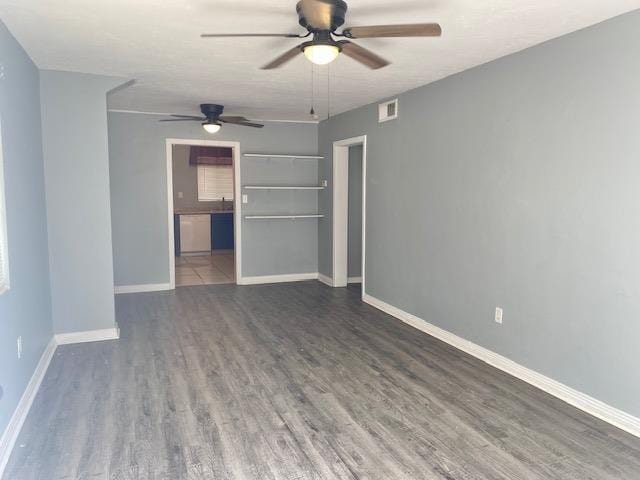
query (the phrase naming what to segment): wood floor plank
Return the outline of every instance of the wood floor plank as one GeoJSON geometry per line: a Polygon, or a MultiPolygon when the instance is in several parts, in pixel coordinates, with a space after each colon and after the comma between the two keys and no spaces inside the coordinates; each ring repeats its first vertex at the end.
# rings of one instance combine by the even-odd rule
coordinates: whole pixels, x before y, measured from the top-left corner
{"type": "Polygon", "coordinates": [[[59,347],[32,407],[5,472],[4,480],[108,479],[113,480],[313,480],[336,479],[520,480],[553,479],[582,480],[640,480],[640,440],[588,415],[361,302],[357,287],[334,290],[317,282],[245,287],[226,285],[185,287],[173,292],[121,295],[115,300],[121,340],[59,347]]]}

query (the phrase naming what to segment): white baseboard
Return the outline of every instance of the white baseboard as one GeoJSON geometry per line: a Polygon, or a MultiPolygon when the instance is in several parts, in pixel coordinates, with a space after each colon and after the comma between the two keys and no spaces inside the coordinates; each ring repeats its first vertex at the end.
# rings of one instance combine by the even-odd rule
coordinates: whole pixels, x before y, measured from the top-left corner
{"type": "MultiPolygon", "coordinates": [[[[323,274],[318,274],[318,280],[323,283],[329,286],[334,287],[334,283],[332,278],[323,274]]],[[[348,277],[347,282],[349,284],[362,283],[362,277],[348,277]]]]}
{"type": "Polygon", "coordinates": [[[44,378],[52,358],[58,345],[119,339],[119,329],[117,324],[115,328],[108,329],[67,333],[54,335],[46,347],[24,392],[5,430],[0,438],[0,480],[6,466],[21,429],[28,414],[34,399],[44,378]]]}
{"type": "Polygon", "coordinates": [[[333,279],[323,274],[318,274],[318,279],[320,282],[332,287],[334,286],[333,279]]]}
{"type": "Polygon", "coordinates": [[[281,275],[265,276],[243,277],[238,284],[241,285],[255,285],[260,284],[281,283],[314,280],[318,279],[318,273],[305,273],[303,274],[287,274],[281,275]]]}
{"type": "Polygon", "coordinates": [[[487,349],[431,324],[420,318],[369,295],[364,294],[363,301],[392,316],[481,360],[550,394],[577,408],[621,429],[635,436],[640,437],[640,419],[576,390],[487,349]]]}
{"type": "Polygon", "coordinates": [[[165,291],[173,289],[170,283],[164,283],[160,284],[143,284],[139,285],[119,286],[114,286],[114,293],[116,294],[139,293],[150,292],[165,291]]]}
{"type": "Polygon", "coordinates": [[[64,333],[55,335],[55,339],[58,345],[62,345],[71,344],[91,342],[110,340],[115,340],[119,339],[119,329],[116,324],[115,328],[96,330],[87,331],[64,333]]]}
{"type": "Polygon", "coordinates": [[[0,478],[1,478],[21,429],[38,391],[57,346],[56,340],[54,336],[50,341],[43,352],[40,359],[30,380],[4,432],[0,438],[0,478]]]}

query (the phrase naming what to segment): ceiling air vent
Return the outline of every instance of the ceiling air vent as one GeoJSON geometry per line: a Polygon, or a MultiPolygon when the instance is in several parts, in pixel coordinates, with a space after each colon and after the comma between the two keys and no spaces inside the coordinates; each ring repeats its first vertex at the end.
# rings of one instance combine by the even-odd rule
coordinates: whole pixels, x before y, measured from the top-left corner
{"type": "Polygon", "coordinates": [[[398,118],[398,99],[386,102],[379,105],[379,123],[385,122],[391,120],[398,118]]]}

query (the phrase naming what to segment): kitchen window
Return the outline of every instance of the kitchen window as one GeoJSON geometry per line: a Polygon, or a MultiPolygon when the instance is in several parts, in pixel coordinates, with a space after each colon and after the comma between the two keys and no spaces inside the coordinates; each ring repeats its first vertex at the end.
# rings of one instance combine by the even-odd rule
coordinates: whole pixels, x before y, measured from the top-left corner
{"type": "Polygon", "coordinates": [[[3,153],[1,131],[1,124],[0,126],[0,294],[8,290],[10,285],[9,280],[9,268],[8,253],[7,230],[5,199],[4,167],[3,160],[3,153]]]}
{"type": "Polygon", "coordinates": [[[198,201],[218,201],[223,199],[228,200],[233,200],[234,196],[234,180],[233,167],[230,165],[213,165],[199,164],[197,167],[198,201]]]}

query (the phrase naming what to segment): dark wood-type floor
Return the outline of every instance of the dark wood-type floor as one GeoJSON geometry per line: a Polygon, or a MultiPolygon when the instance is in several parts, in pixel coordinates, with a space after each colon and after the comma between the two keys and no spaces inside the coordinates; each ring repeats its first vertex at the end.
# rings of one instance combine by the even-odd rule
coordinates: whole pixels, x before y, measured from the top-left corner
{"type": "Polygon", "coordinates": [[[575,480],[640,479],[640,441],[567,405],[360,302],[358,289],[332,289],[315,282],[295,284],[251,287],[221,286],[186,287],[174,292],[117,296],[117,314],[123,338],[117,341],[59,347],[20,436],[4,477],[8,480],[39,479],[297,479],[571,479],[575,480]]]}

